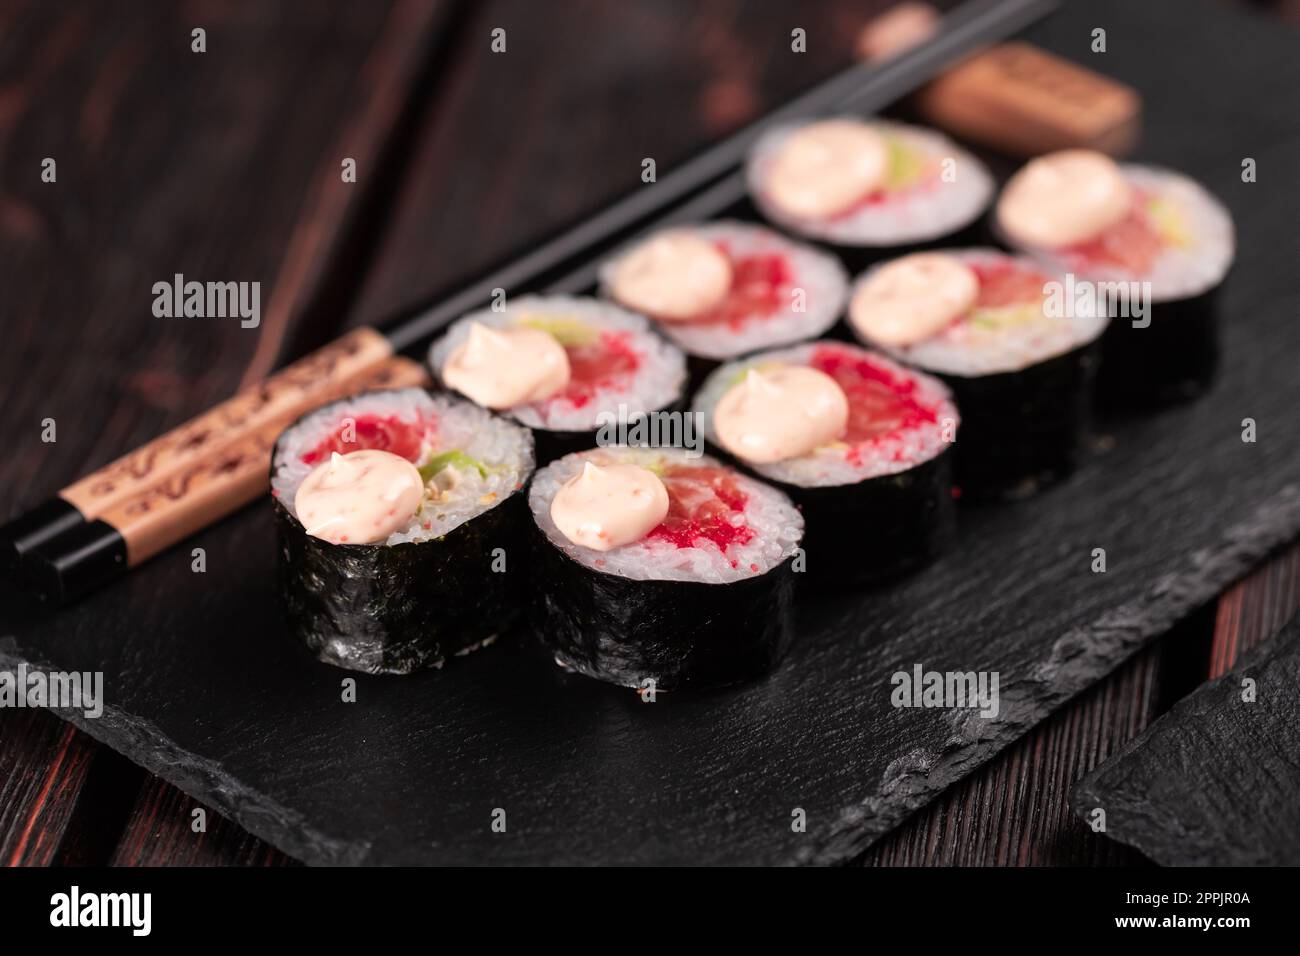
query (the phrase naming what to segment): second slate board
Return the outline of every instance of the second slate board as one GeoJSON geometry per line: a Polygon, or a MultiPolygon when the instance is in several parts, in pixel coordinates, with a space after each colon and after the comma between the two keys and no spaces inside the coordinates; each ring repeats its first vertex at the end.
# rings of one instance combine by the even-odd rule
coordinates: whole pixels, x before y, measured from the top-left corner
{"type": "Polygon", "coordinates": [[[1072,802],[1075,812],[1086,818],[1096,807],[1106,810],[1107,835],[1135,846],[1158,864],[1181,866],[1300,866],[1300,695],[1300,621],[1299,617],[1231,672],[1197,690],[1076,786],[1072,802]]]}

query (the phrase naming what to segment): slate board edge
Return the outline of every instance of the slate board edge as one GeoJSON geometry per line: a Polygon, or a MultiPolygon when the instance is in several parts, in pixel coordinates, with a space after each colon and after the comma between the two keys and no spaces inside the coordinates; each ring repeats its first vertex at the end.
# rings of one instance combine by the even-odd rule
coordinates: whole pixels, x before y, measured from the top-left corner
{"type": "MultiPolygon", "coordinates": [[[[829,865],[849,861],[952,785],[982,765],[1069,700],[1261,562],[1270,553],[1300,536],[1300,487],[1287,485],[1245,520],[1227,528],[1218,547],[1192,553],[1182,569],[1157,579],[1142,598],[1114,609],[1096,621],[1068,632],[1054,643],[1050,660],[1036,668],[1041,678],[1007,688],[1002,695],[1028,701],[1010,708],[1006,718],[993,722],[975,719],[956,729],[940,752],[918,749],[892,763],[880,788],[884,796],[843,808],[828,837],[790,857],[766,860],[772,864],[829,865]]],[[[48,707],[50,711],[290,856],[313,865],[358,865],[366,863],[371,844],[321,833],[297,813],[227,774],[217,763],[186,752],[149,722],[105,704],[102,716],[88,720],[81,712],[48,707]]],[[[45,662],[15,654],[12,638],[0,642],[0,668],[12,669],[25,662],[29,668],[55,670],[45,662]]]]}
{"type": "MultiPolygon", "coordinates": [[[[371,844],[333,837],[312,827],[302,816],[225,773],[217,763],[184,751],[146,719],[138,718],[105,703],[100,717],[89,719],[79,710],[47,707],[48,711],[204,804],[288,855],[314,865],[357,865],[364,862],[371,844]]],[[[57,670],[45,662],[13,655],[9,646],[0,646],[0,669],[13,670],[23,663],[30,669],[57,670]]]]}
{"type": "MultiPolygon", "coordinates": [[[[1261,644],[1249,650],[1231,670],[1219,677],[1204,683],[1176,703],[1164,714],[1076,783],[1072,790],[1070,800],[1072,813],[1085,822],[1093,808],[1106,806],[1108,795],[1114,796],[1115,790],[1104,781],[1122,763],[1146,747],[1153,736],[1163,732],[1166,723],[1180,721],[1187,710],[1195,708],[1196,699],[1226,682],[1235,681],[1248,671],[1254,671],[1268,665],[1275,656],[1286,651],[1288,643],[1300,640],[1300,614],[1297,614],[1261,644]]],[[[1174,856],[1168,852],[1171,843],[1186,846],[1185,841],[1148,841],[1143,833],[1131,834],[1122,816],[1119,820],[1108,820],[1106,836],[1135,848],[1161,866],[1202,866],[1241,865],[1240,860],[1222,859],[1193,852],[1174,856]]]]}
{"type": "Polygon", "coordinates": [[[880,789],[881,796],[844,809],[830,836],[818,845],[800,850],[795,863],[825,865],[845,862],[858,855],[952,785],[982,765],[1077,695],[1261,563],[1268,555],[1300,536],[1300,487],[1287,485],[1245,520],[1227,528],[1218,546],[1189,554],[1183,568],[1158,578],[1141,599],[1119,606],[1097,620],[1068,632],[1054,643],[1050,662],[1037,668],[1043,679],[1003,689],[1003,696],[1025,697],[1027,706],[1017,708],[1013,718],[989,722],[975,717],[956,729],[941,751],[918,749],[894,761],[887,770],[880,789]]]}

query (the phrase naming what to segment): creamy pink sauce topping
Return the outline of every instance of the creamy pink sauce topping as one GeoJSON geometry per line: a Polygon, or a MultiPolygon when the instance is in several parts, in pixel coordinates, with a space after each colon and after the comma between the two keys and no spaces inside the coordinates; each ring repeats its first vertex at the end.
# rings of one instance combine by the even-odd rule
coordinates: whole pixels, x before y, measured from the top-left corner
{"type": "Polygon", "coordinates": [[[793,216],[812,219],[830,218],[851,208],[882,185],[888,169],[888,150],[882,137],[867,125],[844,120],[829,120],[810,124],[790,134],[773,158],[762,186],[771,202],[793,216]]]}
{"type": "Polygon", "coordinates": [[[981,285],[974,271],[957,258],[941,253],[918,253],[899,258],[879,268],[858,287],[850,304],[849,321],[869,340],[888,346],[905,346],[929,338],[966,313],[976,304],[981,285]]]}
{"type": "Polygon", "coordinates": [[[998,202],[996,215],[1001,230],[1017,245],[1042,248],[1059,248],[1093,239],[1125,219],[1132,206],[1131,188],[1117,164],[1102,153],[1086,150],[1065,150],[1040,157],[1030,162],[1009,180],[998,202]]]}
{"type": "Polygon", "coordinates": [[[849,406],[845,392],[832,377],[820,371],[802,366],[786,366],[764,371],[749,369],[743,380],[724,393],[715,410],[713,424],[720,443],[738,457],[756,464],[766,464],[802,456],[843,437],[848,426],[849,406]]]}
{"type": "Polygon", "coordinates": [[[550,514],[560,532],[574,544],[600,551],[607,551],[642,539],[663,521],[669,510],[669,497],[664,483],[654,472],[636,465],[615,463],[603,465],[585,462],[581,471],[558,489],[551,503],[550,514]]]}
{"type": "Polygon", "coordinates": [[[394,453],[378,450],[361,450],[342,455],[336,452],[306,476],[295,495],[294,511],[308,534],[334,544],[361,544],[377,542],[406,527],[421,505],[425,484],[415,465],[394,453]]]}
{"type": "Polygon", "coordinates": [[[684,322],[709,313],[726,299],[733,281],[732,266],[728,257],[713,243],[686,230],[675,230],[662,233],[637,246],[620,260],[611,279],[610,290],[615,299],[629,308],[663,321],[684,322]]]}
{"type": "Polygon", "coordinates": [[[472,321],[467,340],[448,355],[441,372],[444,383],[487,409],[503,409],[551,397],[563,391],[570,382],[570,365],[565,349],[555,338],[544,330],[525,327],[494,329],[472,321]]]}

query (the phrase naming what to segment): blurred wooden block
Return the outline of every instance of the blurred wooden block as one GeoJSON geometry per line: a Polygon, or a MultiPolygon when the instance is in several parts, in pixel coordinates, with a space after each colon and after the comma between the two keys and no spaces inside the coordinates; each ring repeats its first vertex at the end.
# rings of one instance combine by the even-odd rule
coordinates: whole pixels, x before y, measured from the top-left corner
{"type": "Polygon", "coordinates": [[[1141,101],[1133,89],[1025,43],[1010,43],[992,47],[949,70],[917,93],[914,101],[918,111],[930,122],[958,136],[1014,156],[1030,156],[1070,147],[1092,148],[1118,156],[1134,145],[1140,125],[1141,101]]]}

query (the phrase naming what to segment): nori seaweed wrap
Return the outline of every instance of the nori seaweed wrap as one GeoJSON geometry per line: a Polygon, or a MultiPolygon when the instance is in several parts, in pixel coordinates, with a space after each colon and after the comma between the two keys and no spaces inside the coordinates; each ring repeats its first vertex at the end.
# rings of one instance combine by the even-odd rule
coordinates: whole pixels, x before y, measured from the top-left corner
{"type": "Polygon", "coordinates": [[[1025,496],[1069,474],[1075,467],[1088,433],[1101,337],[1108,320],[1102,305],[1063,301],[1060,281],[1029,259],[978,248],[907,257],[869,271],[858,281],[850,308],[850,323],[860,340],[940,378],[950,388],[961,414],[961,433],[954,450],[954,478],[961,500],[993,500],[1025,496]]]}
{"type": "Polygon", "coordinates": [[[955,479],[963,499],[976,501],[1027,496],[1071,474],[1077,465],[1087,437],[1091,420],[1092,383],[1100,359],[1101,343],[1094,341],[1064,354],[1018,371],[971,377],[941,375],[964,413],[961,437],[955,448],[955,479]]]}
{"type": "Polygon", "coordinates": [[[272,490],[280,555],[280,581],[292,630],[321,660],[350,669],[374,673],[408,673],[487,644],[514,623],[526,601],[527,518],[523,488],[533,468],[532,441],[528,431],[461,400],[416,389],[364,393],[326,406],[303,417],[280,437],[273,453],[272,490]],[[417,468],[417,509],[383,540],[363,543],[330,541],[305,529],[295,508],[295,495],[314,473],[338,460],[369,451],[392,453],[417,468]]]}
{"type": "Polygon", "coordinates": [[[1218,298],[1218,286],[1189,298],[1151,303],[1150,325],[1136,328],[1131,318],[1116,303],[1107,303],[1112,320],[1102,340],[1102,352],[1096,387],[1098,409],[1107,414],[1141,412],[1157,406],[1191,399],[1205,392],[1212,384],[1219,363],[1218,298]]]}
{"type": "Polygon", "coordinates": [[[716,687],[750,680],[773,668],[793,640],[793,595],[803,520],[784,494],[707,458],[680,449],[609,447],[567,456],[538,471],[530,490],[529,503],[535,523],[533,623],[540,639],[563,667],[622,686],[663,690],[716,687]],[[669,510],[663,521],[640,539],[603,552],[576,544],[559,530],[550,510],[558,490],[581,473],[586,461],[597,465],[634,464],[659,474],[668,494],[669,510]]]}
{"type": "Polygon", "coordinates": [[[1197,396],[1210,386],[1218,365],[1217,292],[1234,260],[1235,238],[1232,217],[1220,201],[1192,179],[1171,170],[1136,164],[1116,165],[1106,157],[1084,151],[1069,151],[1046,156],[1029,164],[1008,182],[994,218],[994,230],[1003,242],[1040,262],[1051,272],[1069,277],[1071,287],[1100,301],[1112,320],[1103,338],[1096,388],[1098,407],[1109,414],[1136,412],[1197,396]],[[1067,209],[1044,212],[1035,190],[1066,192],[1070,199],[1067,209]],[[1068,176],[1093,178],[1088,188],[1071,189],[1068,176]],[[1070,242],[1045,243],[1060,228],[1067,228],[1070,242]],[[1030,196],[1032,217],[1026,223],[1023,196],[1030,196]],[[1047,175],[1053,177],[1045,183],[1034,178],[1047,175]]]}

